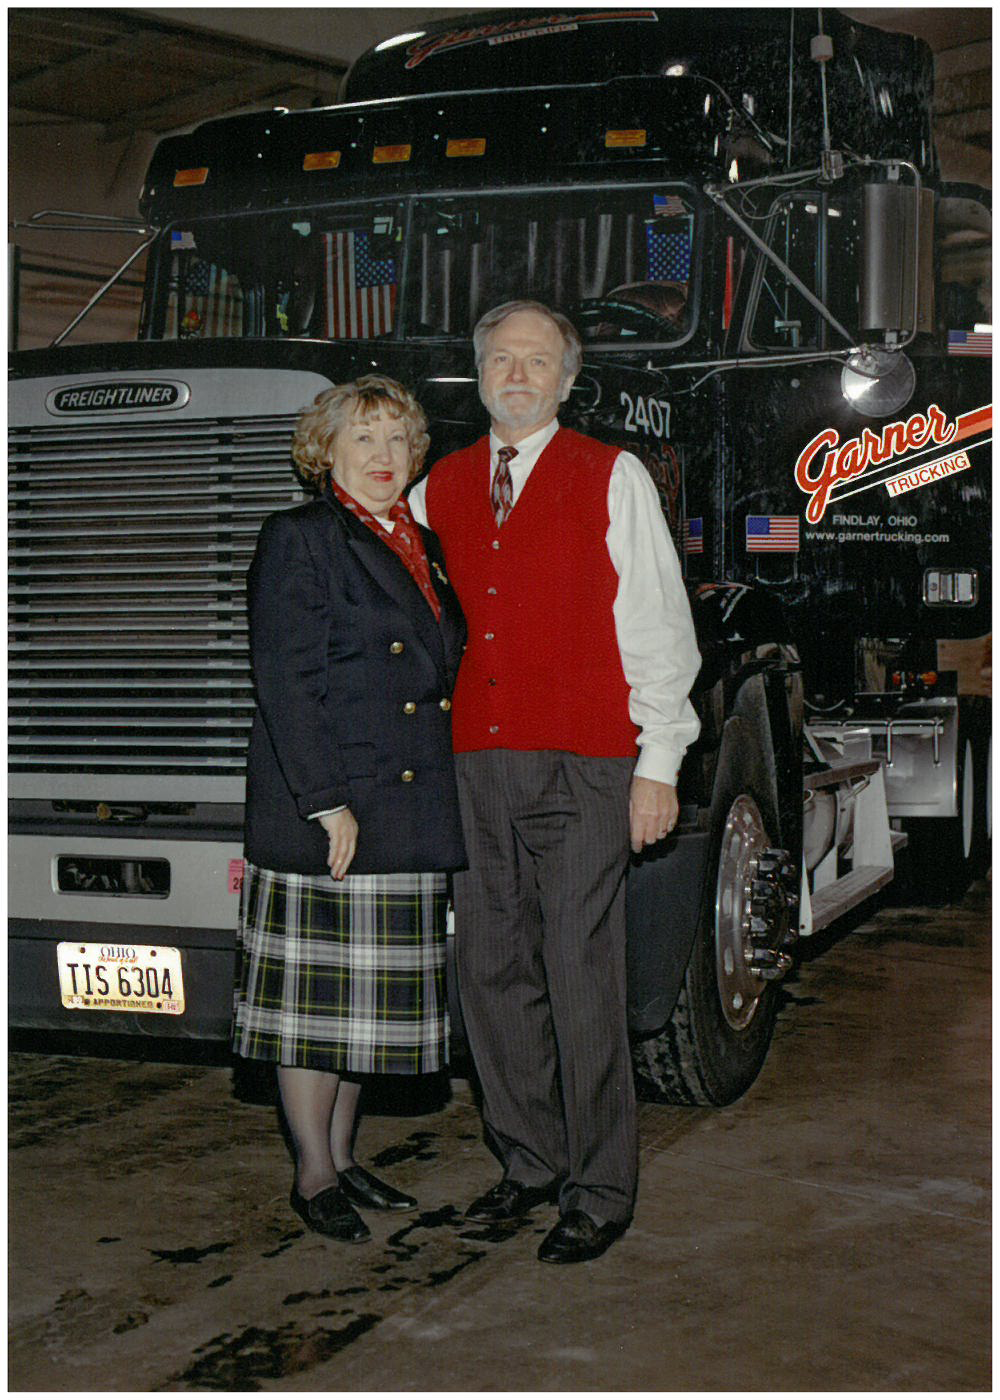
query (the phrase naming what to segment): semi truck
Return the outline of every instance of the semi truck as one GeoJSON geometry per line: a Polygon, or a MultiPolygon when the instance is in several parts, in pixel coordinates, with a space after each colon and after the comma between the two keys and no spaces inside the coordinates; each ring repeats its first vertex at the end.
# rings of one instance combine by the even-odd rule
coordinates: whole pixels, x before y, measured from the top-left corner
{"type": "Polygon", "coordinates": [[[10,1011],[14,1025],[213,1038],[228,1034],[240,889],[244,749],[252,710],[243,583],[262,518],[306,499],[288,451],[296,414],[327,386],[379,371],[412,388],[431,420],[430,462],[485,431],[470,338],[477,317],[505,299],[532,297],[565,312],[581,330],[585,361],[561,416],[569,426],[637,453],[650,473],[681,560],[703,662],[692,695],[703,726],[680,774],[676,834],[633,859],[627,878],[629,1012],[639,1090],[670,1102],[724,1105],[745,1093],[763,1065],[794,949],[889,883],[905,861],[911,898],[954,900],[989,863],[991,737],[982,683],[990,615],[989,196],[941,180],[932,137],[932,56],[923,42],[819,10],[484,11],[385,40],[354,63],[335,106],[220,118],[159,142],[142,191],[137,232],[147,269],[138,338],[124,343],[72,343],[75,323],[52,346],[13,355],[10,384],[10,1011]]]}

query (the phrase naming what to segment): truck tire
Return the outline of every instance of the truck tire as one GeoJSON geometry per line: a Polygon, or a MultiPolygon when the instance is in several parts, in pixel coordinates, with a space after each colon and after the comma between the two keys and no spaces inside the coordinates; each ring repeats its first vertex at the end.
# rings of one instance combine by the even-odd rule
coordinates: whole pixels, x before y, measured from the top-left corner
{"type": "Polygon", "coordinates": [[[743,958],[746,936],[743,927],[750,860],[771,846],[777,830],[766,769],[752,730],[741,724],[721,761],[713,795],[711,839],[697,932],[676,1006],[663,1031],[632,1044],[639,1096],[662,1102],[712,1106],[728,1105],[746,1092],[761,1070],[771,1041],[778,1000],[777,983],[752,977],[743,958]]]}
{"type": "Polygon", "coordinates": [[[972,705],[961,704],[956,756],[957,813],[954,817],[909,819],[905,824],[908,840],[908,895],[923,905],[936,906],[961,900],[973,879],[985,872],[989,846],[990,796],[988,789],[988,771],[990,764],[989,731],[972,705]]]}
{"type": "Polygon", "coordinates": [[[976,812],[973,848],[973,878],[980,878],[986,875],[991,866],[992,816],[992,735],[987,722],[973,747],[976,782],[976,812]]]}

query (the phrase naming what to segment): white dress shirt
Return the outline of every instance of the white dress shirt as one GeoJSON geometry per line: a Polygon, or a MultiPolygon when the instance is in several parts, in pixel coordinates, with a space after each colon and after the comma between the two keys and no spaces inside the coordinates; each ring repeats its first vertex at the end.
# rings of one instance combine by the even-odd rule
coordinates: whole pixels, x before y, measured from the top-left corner
{"type": "MultiPolygon", "coordinates": [[[[636,775],[675,785],[683,754],[699,733],[700,724],[688,697],[701,662],[676,550],[664,518],[655,487],[642,463],[632,454],[622,450],[614,462],[608,488],[609,527],[605,537],[609,556],[619,578],[613,613],[622,666],[630,691],[629,716],[639,728],[640,753],[635,770],[636,775]]],[[[556,419],[517,443],[517,454],[510,462],[514,506],[539,456],[559,429],[556,419]]],[[[426,478],[413,488],[408,499],[415,520],[427,526],[426,478]]],[[[501,440],[490,431],[491,484],[501,440]]]]}

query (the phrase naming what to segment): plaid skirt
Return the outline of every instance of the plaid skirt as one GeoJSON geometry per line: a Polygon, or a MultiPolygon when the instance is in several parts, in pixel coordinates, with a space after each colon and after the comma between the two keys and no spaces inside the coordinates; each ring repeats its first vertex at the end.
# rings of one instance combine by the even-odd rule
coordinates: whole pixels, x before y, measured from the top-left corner
{"type": "Polygon", "coordinates": [[[278,873],[246,863],[238,938],[242,958],[235,1003],[234,1050],[243,1057],[332,1072],[415,1074],[437,1071],[447,1064],[448,1019],[445,980],[446,875],[438,873],[348,875],[339,883],[331,877],[278,873]]]}

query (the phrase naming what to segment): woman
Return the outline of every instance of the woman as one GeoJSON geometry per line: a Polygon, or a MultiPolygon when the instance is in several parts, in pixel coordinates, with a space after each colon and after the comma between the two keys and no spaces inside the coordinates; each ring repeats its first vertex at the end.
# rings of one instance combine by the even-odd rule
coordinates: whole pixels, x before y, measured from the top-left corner
{"type": "Polygon", "coordinates": [[[355,1208],[412,1209],[418,1203],[372,1175],[354,1161],[353,1144],[361,1074],[432,1072],[446,1064],[445,942],[446,873],[465,864],[451,751],[450,698],[466,631],[435,535],[416,526],[401,493],[422,465],[429,440],[424,415],[412,395],[390,379],[371,375],[322,392],[299,419],[291,452],[302,474],[321,489],[317,500],[265,519],[248,579],[250,646],[257,701],[248,755],[244,890],[241,921],[242,973],[237,997],[234,1046],[243,1057],[275,1061],[282,1103],[297,1158],[291,1205],[311,1229],[346,1242],[367,1239],[371,1233],[355,1208]]]}

